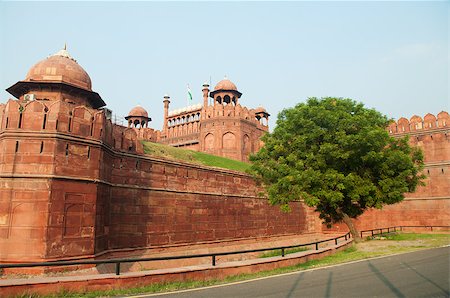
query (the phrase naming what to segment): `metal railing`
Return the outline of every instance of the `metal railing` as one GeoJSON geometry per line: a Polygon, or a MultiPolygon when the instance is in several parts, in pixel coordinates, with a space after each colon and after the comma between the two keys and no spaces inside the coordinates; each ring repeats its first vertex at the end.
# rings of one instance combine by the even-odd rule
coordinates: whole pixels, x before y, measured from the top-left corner
{"type": "Polygon", "coordinates": [[[379,228],[367,230],[360,231],[360,235],[362,239],[364,233],[370,233],[372,237],[378,235],[380,235],[384,233],[388,233],[392,232],[403,231],[404,228],[423,228],[428,229],[429,227],[432,232],[434,228],[445,228],[449,230],[450,226],[433,226],[429,225],[421,226],[412,226],[407,225],[409,226],[395,226],[384,228],[379,228]]]}
{"type": "Polygon", "coordinates": [[[211,257],[211,262],[212,266],[216,266],[218,256],[224,256],[229,255],[250,253],[268,251],[281,250],[281,256],[284,257],[287,249],[309,246],[315,246],[315,250],[319,250],[319,244],[332,241],[337,245],[339,240],[343,238],[345,241],[351,237],[350,231],[344,235],[333,238],[307,243],[295,245],[264,248],[257,249],[222,252],[203,254],[183,255],[162,257],[140,258],[132,258],[112,259],[98,260],[76,261],[52,261],[46,262],[26,263],[4,264],[0,264],[0,270],[6,268],[20,268],[43,267],[61,266],[84,265],[115,264],[115,274],[120,275],[121,264],[124,263],[153,261],[160,261],[184,259],[211,257]]]}

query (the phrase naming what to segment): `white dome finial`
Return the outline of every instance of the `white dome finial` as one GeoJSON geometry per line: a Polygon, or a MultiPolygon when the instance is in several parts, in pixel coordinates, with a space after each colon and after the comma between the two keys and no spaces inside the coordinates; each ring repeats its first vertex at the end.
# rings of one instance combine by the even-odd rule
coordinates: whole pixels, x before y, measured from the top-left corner
{"type": "Polygon", "coordinates": [[[72,60],[76,62],[76,60],[71,56],[67,50],[67,45],[65,42],[64,46],[65,47],[53,55],[51,56],[59,56],[67,58],[72,60]]]}

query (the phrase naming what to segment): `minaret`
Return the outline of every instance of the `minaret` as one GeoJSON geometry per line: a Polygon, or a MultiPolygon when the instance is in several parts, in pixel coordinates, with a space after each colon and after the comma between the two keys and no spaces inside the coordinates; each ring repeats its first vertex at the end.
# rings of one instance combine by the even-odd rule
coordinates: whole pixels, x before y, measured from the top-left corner
{"type": "Polygon", "coordinates": [[[170,97],[167,93],[166,95],[165,93],[163,102],[164,104],[164,116],[163,131],[166,135],[167,137],[167,125],[168,113],[170,101],[170,97]]]}
{"type": "Polygon", "coordinates": [[[209,84],[205,82],[203,85],[202,92],[203,90],[203,97],[204,103],[203,101],[203,106],[205,109],[208,105],[209,88],[209,84]]]}

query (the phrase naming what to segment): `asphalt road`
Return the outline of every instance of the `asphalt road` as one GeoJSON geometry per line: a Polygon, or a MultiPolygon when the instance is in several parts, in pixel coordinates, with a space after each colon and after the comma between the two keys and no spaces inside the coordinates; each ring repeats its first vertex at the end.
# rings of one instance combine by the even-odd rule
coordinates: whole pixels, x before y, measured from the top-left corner
{"type": "Polygon", "coordinates": [[[167,294],[152,295],[146,296],[142,295],[138,297],[173,297],[180,298],[187,297],[191,298],[196,297],[214,298],[235,297],[450,297],[449,287],[450,281],[450,247],[433,249],[363,261],[326,268],[298,272],[261,279],[201,289],[185,291],[167,294]]]}

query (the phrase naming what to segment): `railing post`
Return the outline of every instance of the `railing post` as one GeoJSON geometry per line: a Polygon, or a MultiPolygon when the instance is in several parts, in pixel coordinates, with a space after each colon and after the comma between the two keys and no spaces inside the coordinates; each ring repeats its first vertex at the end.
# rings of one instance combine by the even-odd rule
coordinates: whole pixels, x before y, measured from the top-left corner
{"type": "Polygon", "coordinates": [[[430,226],[431,231],[433,231],[433,226],[430,226]]]}
{"type": "Polygon", "coordinates": [[[216,266],[216,256],[214,255],[212,255],[212,266],[216,266]]]}
{"type": "Polygon", "coordinates": [[[390,232],[390,228],[388,227],[387,229],[389,230],[387,232],[389,233],[390,232]]]}
{"type": "Polygon", "coordinates": [[[115,271],[116,275],[120,275],[120,262],[116,262],[118,263],[115,263],[115,271]]]}
{"type": "Polygon", "coordinates": [[[372,229],[371,231],[371,235],[373,238],[374,235],[374,231],[372,229]]]}
{"type": "Polygon", "coordinates": [[[362,239],[363,235],[363,232],[362,231],[360,233],[362,239]]]}
{"type": "Polygon", "coordinates": [[[316,241],[315,246],[316,250],[320,249],[318,247],[318,243],[316,241]]]}
{"type": "Polygon", "coordinates": [[[345,234],[344,238],[345,236],[345,240],[347,240],[347,234],[345,234]]]}
{"type": "Polygon", "coordinates": [[[283,258],[285,255],[285,248],[283,248],[281,249],[282,255],[283,258]]]}

